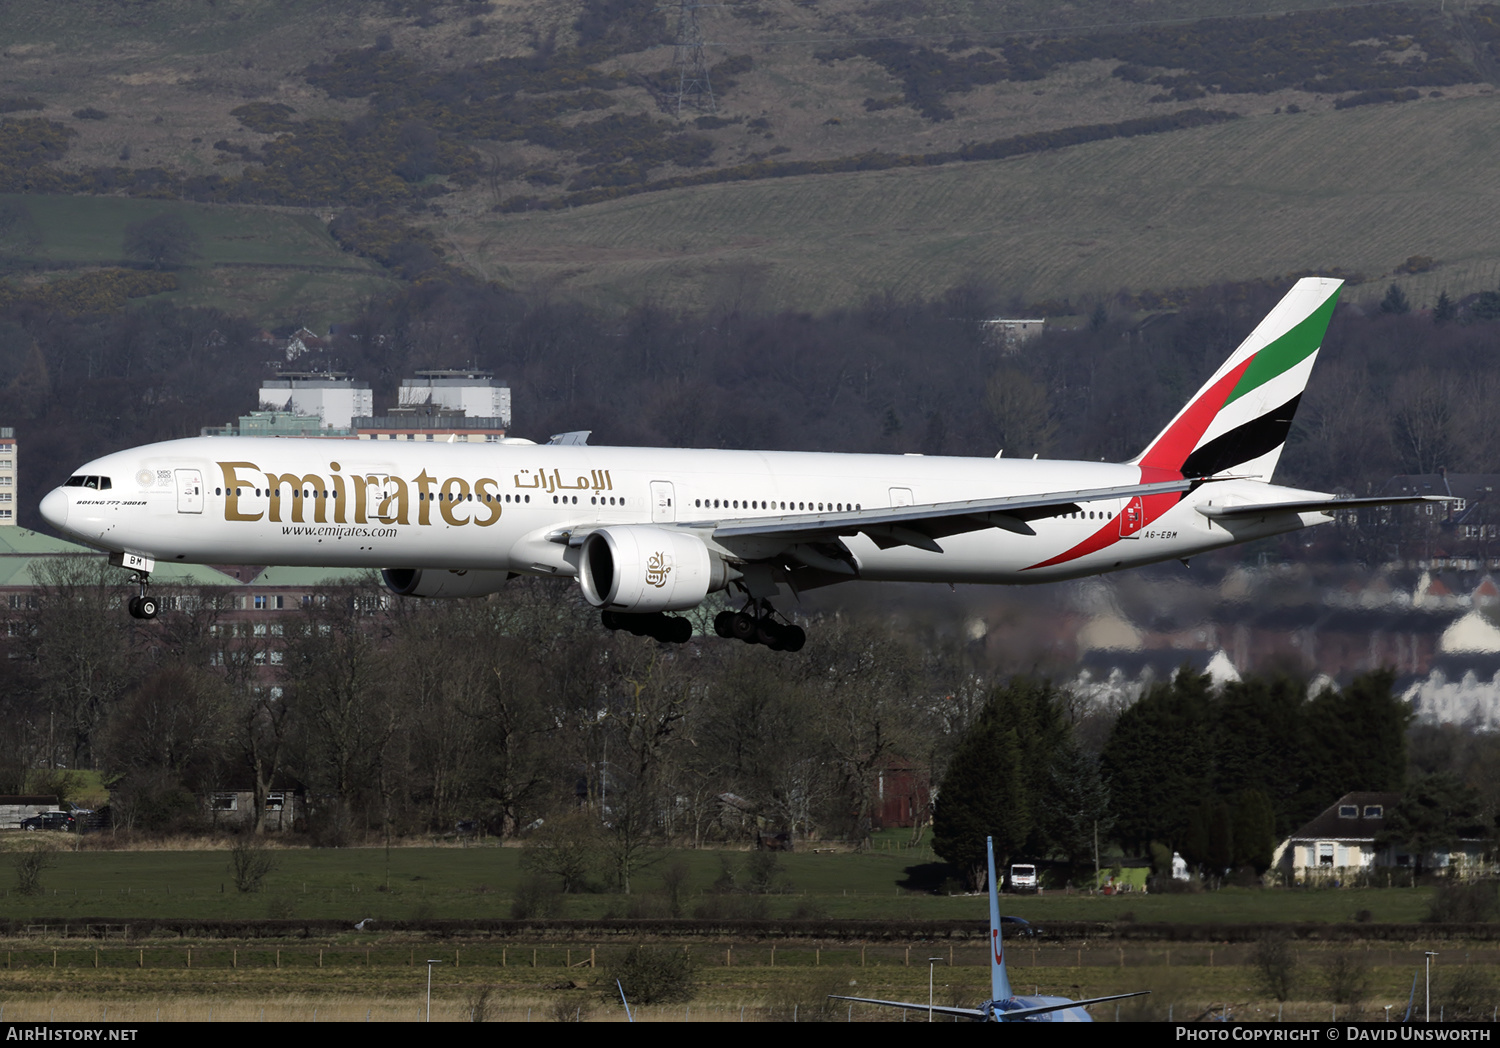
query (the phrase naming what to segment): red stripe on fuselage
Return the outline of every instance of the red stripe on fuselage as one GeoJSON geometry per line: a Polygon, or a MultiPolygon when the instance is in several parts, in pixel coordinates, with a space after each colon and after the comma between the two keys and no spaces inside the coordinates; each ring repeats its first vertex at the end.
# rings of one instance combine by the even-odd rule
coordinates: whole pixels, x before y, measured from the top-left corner
{"type": "MultiPolygon", "coordinates": [[[[1256,356],[1252,355],[1204,391],[1146,451],[1140,461],[1141,483],[1180,479],[1180,470],[1256,356]]],[[[1031,570],[1066,562],[1102,550],[1120,540],[1120,523],[1117,517],[1111,519],[1098,531],[1065,552],[1024,569],[1031,570]]],[[[1147,526],[1182,499],[1181,493],[1144,496],[1142,527],[1147,526]]]]}
{"type": "MultiPolygon", "coordinates": [[[[1021,570],[1032,570],[1066,562],[1104,549],[1121,540],[1121,519],[1116,515],[1105,522],[1103,527],[1067,551],[1021,570]]],[[[1163,494],[1143,496],[1142,501],[1142,519],[1140,527],[1134,533],[1152,523],[1180,501],[1183,493],[1169,492],[1163,494]]],[[[1140,483],[1154,483],[1181,479],[1181,474],[1174,470],[1142,466],[1140,483]]]]}

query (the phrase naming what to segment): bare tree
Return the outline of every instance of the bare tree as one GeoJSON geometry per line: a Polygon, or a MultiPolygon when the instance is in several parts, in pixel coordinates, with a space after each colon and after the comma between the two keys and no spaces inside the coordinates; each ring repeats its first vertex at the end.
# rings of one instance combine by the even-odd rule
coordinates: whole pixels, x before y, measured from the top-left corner
{"type": "Polygon", "coordinates": [[[47,759],[52,766],[87,767],[94,765],[94,737],[113,706],[129,686],[132,666],[129,658],[134,620],[122,616],[114,605],[118,597],[117,581],[102,557],[58,557],[41,563],[36,571],[40,585],[36,610],[29,612],[29,654],[36,667],[38,688],[50,715],[47,759]]]}

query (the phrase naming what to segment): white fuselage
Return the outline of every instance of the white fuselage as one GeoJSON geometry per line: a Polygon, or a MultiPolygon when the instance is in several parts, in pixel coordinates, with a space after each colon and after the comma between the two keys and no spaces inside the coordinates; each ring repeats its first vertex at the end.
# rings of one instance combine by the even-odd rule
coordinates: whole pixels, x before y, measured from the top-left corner
{"type": "MultiPolygon", "coordinates": [[[[579,550],[558,534],[611,525],[660,524],[699,525],[708,545],[731,562],[774,557],[762,538],[714,541],[711,527],[722,520],[792,520],[808,514],[1141,484],[1143,471],[1135,465],[1062,461],[813,453],[241,437],[180,439],[109,454],[79,468],[78,475],[109,481],[54,489],[42,503],[43,514],[56,528],[94,547],[172,562],[481,570],[553,575],[576,575],[579,550]]],[[[1033,520],[1031,536],[989,527],[940,539],[941,553],[904,544],[883,550],[862,534],[844,539],[862,579],[1020,584],[1083,576],[1200,552],[1329,520],[1324,513],[1279,512],[1223,524],[1195,511],[1199,504],[1232,505],[1290,501],[1313,494],[1250,481],[1224,481],[1166,499],[1132,534],[1122,535],[1123,498],[1080,504],[1079,511],[1033,520]]]]}

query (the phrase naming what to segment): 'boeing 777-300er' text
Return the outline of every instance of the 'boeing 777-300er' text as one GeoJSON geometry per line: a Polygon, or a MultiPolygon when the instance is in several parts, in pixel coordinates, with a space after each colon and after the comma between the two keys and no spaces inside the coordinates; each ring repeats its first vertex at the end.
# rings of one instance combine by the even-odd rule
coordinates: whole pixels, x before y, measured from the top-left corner
{"type": "Polygon", "coordinates": [[[1025,583],[1075,578],[1194,554],[1328,521],[1334,508],[1404,499],[1354,499],[1272,485],[1271,478],[1338,297],[1340,280],[1301,279],[1138,458],[1126,463],[980,458],[537,445],[523,440],[491,444],[201,437],[138,447],[97,458],[43,498],[40,512],[56,530],[111,553],[114,562],[137,573],[131,614],[154,618],[158,606],[147,586],[158,562],[234,563],[377,568],[398,595],[462,598],[495,592],[517,574],[574,577],[607,626],[670,641],[686,641],[693,631],[680,613],[723,591],[744,600],[743,611],[720,613],[714,624],[722,635],[795,651],[806,640],[800,628],[777,618],[771,597],[848,580],[1025,583]]]}

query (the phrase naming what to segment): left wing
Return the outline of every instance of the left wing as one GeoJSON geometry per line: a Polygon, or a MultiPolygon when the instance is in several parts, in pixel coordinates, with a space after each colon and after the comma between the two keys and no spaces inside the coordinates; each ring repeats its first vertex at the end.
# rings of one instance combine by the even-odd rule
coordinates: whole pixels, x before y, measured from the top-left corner
{"type": "Polygon", "coordinates": [[[1024,535],[1035,534],[1028,521],[1078,511],[1080,503],[1187,491],[1204,482],[1199,477],[1151,483],[922,505],[779,516],[678,522],[679,527],[710,530],[715,539],[784,539],[789,543],[818,542],[864,533],[882,549],[906,544],[941,554],[937,538],[994,527],[1024,535]]]}
{"type": "Polygon", "coordinates": [[[997,1008],[997,1015],[1001,1017],[1001,1021],[1012,1021],[1023,1020],[1032,1016],[1078,1007],[1084,1007],[1099,1003],[1148,994],[1152,991],[1135,991],[1129,993],[1099,997],[1075,1001],[1070,1001],[1002,1011],[997,1008]]]}

